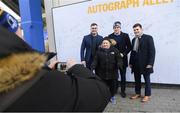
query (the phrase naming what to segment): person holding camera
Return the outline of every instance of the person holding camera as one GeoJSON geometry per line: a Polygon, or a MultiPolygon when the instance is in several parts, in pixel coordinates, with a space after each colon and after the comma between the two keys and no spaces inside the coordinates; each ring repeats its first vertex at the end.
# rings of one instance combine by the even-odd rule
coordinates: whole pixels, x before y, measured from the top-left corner
{"type": "Polygon", "coordinates": [[[1,36],[0,41],[0,100],[0,111],[13,112],[45,112],[49,111],[53,112],[66,111],[82,111],[86,112],[93,111],[103,111],[110,99],[110,93],[108,88],[97,76],[93,76],[91,71],[80,64],[77,64],[75,60],[67,60],[67,72],[63,73],[55,69],[56,62],[52,62],[48,67],[44,67],[44,65],[47,61],[48,54],[40,53],[34,50],[23,40],[13,33],[4,28],[0,26],[0,32],[1,36]]]}

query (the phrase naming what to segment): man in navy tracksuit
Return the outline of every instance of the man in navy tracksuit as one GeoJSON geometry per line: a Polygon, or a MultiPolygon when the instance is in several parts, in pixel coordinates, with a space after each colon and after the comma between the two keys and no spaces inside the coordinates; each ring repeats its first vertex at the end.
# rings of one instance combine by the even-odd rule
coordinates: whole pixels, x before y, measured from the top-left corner
{"type": "Polygon", "coordinates": [[[81,57],[81,61],[83,65],[90,69],[91,63],[92,65],[93,58],[95,55],[97,50],[103,39],[103,37],[99,35],[98,34],[98,25],[96,23],[92,23],[90,27],[90,34],[85,36],[84,37],[82,41],[80,53],[81,57]]]}

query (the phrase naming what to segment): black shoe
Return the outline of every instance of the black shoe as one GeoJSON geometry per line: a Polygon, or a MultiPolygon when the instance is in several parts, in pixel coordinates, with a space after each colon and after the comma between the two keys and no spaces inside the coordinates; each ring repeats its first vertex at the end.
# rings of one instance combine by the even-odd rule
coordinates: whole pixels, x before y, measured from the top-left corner
{"type": "Polygon", "coordinates": [[[126,98],[126,93],[125,92],[121,92],[120,94],[122,98],[126,98]]]}

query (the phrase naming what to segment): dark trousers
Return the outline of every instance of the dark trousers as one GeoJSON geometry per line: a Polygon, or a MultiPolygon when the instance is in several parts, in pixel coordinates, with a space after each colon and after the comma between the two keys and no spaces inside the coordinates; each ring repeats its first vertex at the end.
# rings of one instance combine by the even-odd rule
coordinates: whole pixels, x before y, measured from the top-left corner
{"type": "Polygon", "coordinates": [[[110,90],[111,96],[112,97],[115,95],[116,91],[116,79],[112,79],[108,80],[103,79],[104,82],[106,83],[110,90]]]}
{"type": "Polygon", "coordinates": [[[126,84],[126,67],[123,67],[123,69],[120,69],[121,83],[120,81],[121,88],[121,92],[125,92],[126,84]]]}
{"type": "Polygon", "coordinates": [[[91,69],[91,65],[93,60],[92,61],[92,57],[89,61],[86,61],[86,68],[91,69]]]}
{"type": "MultiPolygon", "coordinates": [[[[150,73],[145,73],[147,74],[143,74],[144,79],[145,83],[145,96],[151,96],[151,88],[150,77],[150,73]]],[[[135,84],[135,90],[136,94],[141,94],[141,74],[138,72],[134,72],[135,84]]]]}
{"type": "Polygon", "coordinates": [[[91,69],[91,64],[90,63],[86,63],[86,68],[91,69]]]}
{"type": "MultiPolygon", "coordinates": [[[[136,53],[135,58],[136,63],[135,61],[134,64],[134,70],[133,68],[134,72],[135,84],[135,90],[136,94],[141,94],[141,73],[142,75],[141,71],[142,71],[140,68],[141,64],[140,63],[141,60],[138,58],[140,58],[138,53],[136,53]]],[[[144,71],[143,76],[145,83],[145,96],[151,96],[151,88],[150,77],[150,73],[149,72],[145,72],[144,71]]]]}

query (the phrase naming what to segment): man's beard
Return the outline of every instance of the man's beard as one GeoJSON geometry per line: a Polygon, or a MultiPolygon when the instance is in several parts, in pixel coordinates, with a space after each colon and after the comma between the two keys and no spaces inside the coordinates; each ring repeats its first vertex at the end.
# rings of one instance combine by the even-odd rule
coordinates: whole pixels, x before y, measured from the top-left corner
{"type": "Polygon", "coordinates": [[[96,36],[97,34],[97,32],[91,32],[92,36],[96,36]]]}

